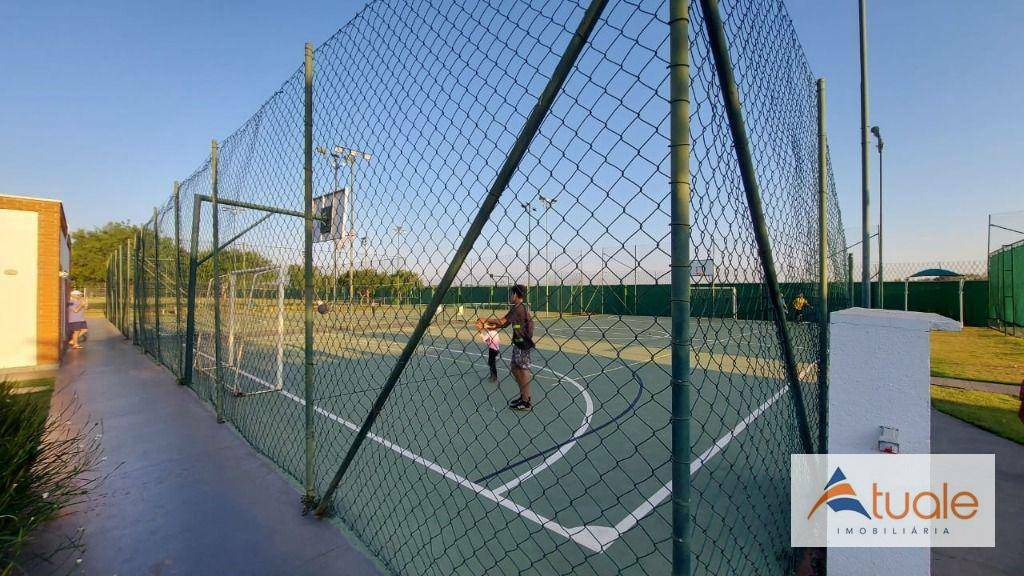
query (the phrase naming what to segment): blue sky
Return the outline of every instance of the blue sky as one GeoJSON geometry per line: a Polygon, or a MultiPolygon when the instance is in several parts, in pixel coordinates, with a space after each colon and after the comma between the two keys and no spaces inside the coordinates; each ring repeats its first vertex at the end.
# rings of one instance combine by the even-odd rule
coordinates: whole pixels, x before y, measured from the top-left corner
{"type": "MultiPolygon", "coordinates": [[[[211,137],[222,138],[242,124],[300,63],[304,41],[324,42],[362,6],[362,2],[314,1],[298,6],[279,2],[98,2],[3,3],[0,11],[0,193],[56,197],[66,202],[72,228],[93,226],[111,220],[144,221],[169,194],[172,180],[185,178],[205,158],[211,137]]],[[[988,0],[978,6],[951,0],[870,3],[871,123],[880,125],[886,141],[886,256],[888,261],[982,259],[988,213],[1024,208],[1020,185],[1010,167],[1019,163],[1024,122],[1011,108],[1021,97],[1024,51],[1015,39],[1024,20],[1024,2],[988,0]]],[[[857,10],[855,1],[788,0],[789,8],[815,74],[827,77],[830,145],[848,236],[859,234],[860,206],[857,10]]],[[[873,172],[872,193],[877,196],[877,174],[873,172]]]]}

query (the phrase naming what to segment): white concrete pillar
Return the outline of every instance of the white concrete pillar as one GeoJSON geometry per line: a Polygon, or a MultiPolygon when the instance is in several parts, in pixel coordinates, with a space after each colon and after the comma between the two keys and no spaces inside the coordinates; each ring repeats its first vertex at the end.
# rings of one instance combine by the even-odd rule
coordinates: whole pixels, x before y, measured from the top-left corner
{"type": "MultiPolygon", "coordinates": [[[[833,454],[879,454],[881,427],[895,429],[899,453],[930,453],[930,335],[931,330],[960,331],[960,322],[930,313],[852,308],[831,314],[828,437],[828,451],[833,454]]],[[[828,550],[828,574],[837,576],[891,574],[903,576],[927,576],[930,572],[930,548],[832,548],[828,550]]]]}

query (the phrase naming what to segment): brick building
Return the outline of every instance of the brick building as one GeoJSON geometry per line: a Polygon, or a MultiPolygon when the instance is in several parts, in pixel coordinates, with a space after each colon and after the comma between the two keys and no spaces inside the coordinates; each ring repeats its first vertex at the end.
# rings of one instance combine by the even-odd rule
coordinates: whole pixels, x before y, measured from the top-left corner
{"type": "Polygon", "coordinates": [[[70,289],[68,279],[71,251],[66,219],[61,202],[56,200],[0,195],[0,374],[45,373],[59,367],[66,339],[65,305],[70,289]]]}

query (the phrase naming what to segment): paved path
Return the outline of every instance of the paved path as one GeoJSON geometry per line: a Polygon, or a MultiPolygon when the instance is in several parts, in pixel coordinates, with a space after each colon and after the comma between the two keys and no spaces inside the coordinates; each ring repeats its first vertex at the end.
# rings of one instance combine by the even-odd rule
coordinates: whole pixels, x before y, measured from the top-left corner
{"type": "Polygon", "coordinates": [[[82,407],[78,417],[102,421],[105,462],[101,470],[110,476],[87,503],[44,528],[36,549],[42,550],[84,526],[84,550],[60,556],[57,562],[31,567],[29,574],[59,573],[120,575],[257,575],[380,574],[376,565],[333,524],[300,515],[299,491],[227,426],[217,424],[211,411],[188,389],[177,385],[171,374],[129,344],[104,319],[90,318],[91,335],[83,350],[70,351],[56,383],[55,409],[77,395],[82,407]]]}
{"type": "Polygon", "coordinates": [[[931,376],[931,384],[933,385],[975,390],[1005,394],[1015,396],[1019,395],[1020,386],[998,383],[962,380],[958,379],[931,376]]]}
{"type": "Polygon", "coordinates": [[[932,453],[994,453],[996,472],[996,548],[937,548],[932,551],[932,576],[1018,576],[1024,572],[1024,446],[997,436],[932,409],[932,453]]]}

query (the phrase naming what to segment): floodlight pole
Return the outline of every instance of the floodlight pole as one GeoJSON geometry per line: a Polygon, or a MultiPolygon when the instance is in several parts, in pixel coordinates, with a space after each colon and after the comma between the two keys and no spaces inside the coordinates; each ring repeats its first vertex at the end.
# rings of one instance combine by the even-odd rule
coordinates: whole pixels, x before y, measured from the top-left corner
{"type": "Polygon", "coordinates": [[[532,282],[531,272],[532,250],[532,246],[531,242],[533,222],[532,221],[532,213],[535,209],[530,202],[520,202],[520,204],[527,216],[527,228],[526,243],[527,247],[526,276],[527,298],[529,301],[529,288],[532,282]]]}
{"type": "Polygon", "coordinates": [[[879,210],[878,231],[878,281],[879,285],[878,306],[880,309],[884,309],[884,286],[883,263],[883,159],[883,149],[884,143],[878,126],[872,127],[872,134],[877,138],[877,148],[879,160],[879,210]]]}
{"type": "Polygon", "coordinates": [[[348,250],[349,269],[348,273],[349,293],[348,298],[350,307],[354,305],[354,269],[355,265],[354,258],[354,244],[356,233],[356,229],[354,209],[355,204],[354,200],[355,166],[354,159],[347,159],[349,166],[349,185],[346,194],[348,209],[348,221],[350,230],[345,231],[348,250]]]}
{"type": "MultiPolygon", "coordinates": [[[[321,146],[317,146],[314,150],[328,161],[332,169],[333,177],[332,181],[333,185],[331,193],[332,207],[332,216],[330,225],[332,228],[335,217],[333,203],[339,184],[339,167],[340,169],[339,155],[332,150],[330,151],[321,146]]],[[[331,242],[333,246],[332,255],[332,275],[331,302],[336,303],[338,276],[338,264],[337,260],[338,242],[338,238],[332,238],[331,242]]],[[[348,192],[347,189],[345,193],[346,203],[343,213],[342,230],[346,227],[344,220],[347,216],[347,196],[348,192]]]]}
{"type": "Polygon", "coordinates": [[[545,312],[550,312],[549,297],[549,287],[550,283],[548,273],[551,268],[551,262],[549,258],[549,248],[552,241],[549,225],[549,214],[557,200],[556,198],[550,198],[540,195],[539,200],[544,206],[544,226],[546,239],[544,260],[545,260],[544,280],[545,290],[545,312]]]}
{"type": "Polygon", "coordinates": [[[367,161],[372,160],[372,154],[351,148],[335,146],[333,152],[339,155],[344,162],[349,165],[349,185],[345,193],[346,204],[345,217],[348,222],[348,226],[343,226],[343,231],[348,247],[349,271],[349,305],[353,306],[354,296],[354,269],[355,265],[354,244],[356,237],[354,190],[356,175],[355,164],[360,159],[367,161]]]}
{"type": "Polygon", "coordinates": [[[860,68],[861,82],[860,86],[861,128],[861,166],[862,188],[862,272],[861,277],[862,307],[871,309],[870,235],[870,206],[869,165],[868,106],[867,50],[866,11],[866,0],[859,0],[860,61],[860,68]]]}
{"type": "Polygon", "coordinates": [[[405,227],[401,225],[397,225],[392,229],[397,239],[397,255],[401,258],[402,250],[401,239],[405,232],[405,227]]]}

